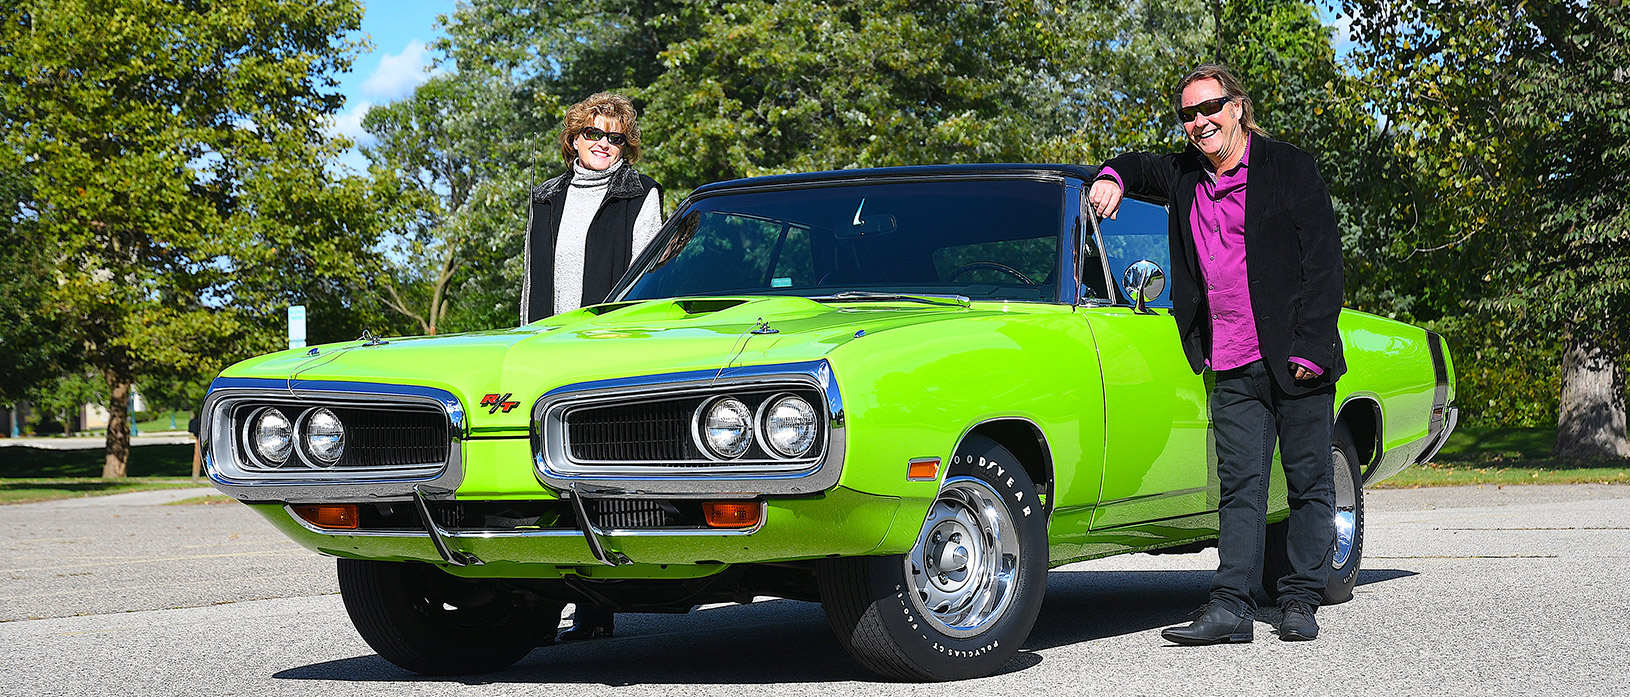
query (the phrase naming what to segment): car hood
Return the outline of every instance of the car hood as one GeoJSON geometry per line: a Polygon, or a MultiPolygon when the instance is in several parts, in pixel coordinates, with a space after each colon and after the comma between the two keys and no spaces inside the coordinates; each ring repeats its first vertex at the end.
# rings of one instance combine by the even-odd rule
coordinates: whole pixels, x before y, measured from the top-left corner
{"type": "Polygon", "coordinates": [[[601,379],[715,369],[730,365],[758,365],[818,360],[862,333],[873,334],[907,326],[1003,311],[1003,303],[990,303],[991,307],[887,302],[825,304],[799,297],[761,298],[683,298],[593,306],[516,328],[441,336],[394,338],[381,343],[350,342],[284,351],[236,364],[221,375],[230,378],[271,378],[299,383],[334,381],[424,385],[450,391],[463,400],[472,431],[525,431],[532,404],[545,392],[564,385],[601,379]],[[519,404],[509,412],[477,407],[488,393],[519,404]]]}

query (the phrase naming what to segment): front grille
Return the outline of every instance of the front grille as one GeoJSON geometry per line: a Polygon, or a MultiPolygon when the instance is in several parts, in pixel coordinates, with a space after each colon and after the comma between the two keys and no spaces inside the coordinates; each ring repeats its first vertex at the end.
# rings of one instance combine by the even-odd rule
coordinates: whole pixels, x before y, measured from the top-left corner
{"type": "Polygon", "coordinates": [[[585,499],[585,505],[597,525],[603,529],[624,529],[661,527],[675,525],[681,519],[681,513],[675,505],[666,501],[656,500],[612,499],[585,499]]]}
{"type": "Polygon", "coordinates": [[[690,433],[690,421],[697,405],[693,400],[628,404],[575,410],[568,417],[568,435],[573,459],[583,461],[651,461],[696,459],[702,457],[693,443],[690,433]]]}
{"type": "Polygon", "coordinates": [[[563,408],[564,451],[571,464],[600,469],[630,465],[675,470],[768,463],[777,466],[811,462],[819,455],[825,434],[820,435],[808,455],[793,459],[772,457],[755,434],[754,443],[742,457],[730,461],[710,457],[697,445],[693,429],[699,410],[721,396],[727,395],[740,400],[754,413],[774,397],[790,393],[799,395],[818,409],[824,404],[818,391],[799,387],[727,391],[648,401],[613,404],[592,404],[563,408]]]}
{"type": "MultiPolygon", "coordinates": [[[[452,532],[582,531],[571,502],[561,500],[520,500],[513,501],[431,501],[427,505],[438,525],[452,532]]],[[[707,527],[700,502],[691,500],[587,498],[583,503],[601,530],[648,529],[653,528],[694,529],[707,527]]],[[[421,530],[422,525],[411,503],[383,503],[360,506],[363,528],[379,530],[421,530]]]]}
{"type": "Polygon", "coordinates": [[[344,447],[338,462],[331,467],[318,468],[299,452],[303,447],[298,431],[295,435],[295,451],[281,464],[263,462],[257,457],[248,458],[244,463],[250,469],[272,471],[417,468],[442,464],[448,460],[451,444],[446,416],[439,411],[412,407],[346,407],[315,404],[242,403],[235,408],[233,421],[238,435],[240,452],[250,453],[250,421],[265,409],[276,409],[292,424],[301,424],[302,416],[315,409],[329,408],[344,426],[344,447]]]}
{"type": "Polygon", "coordinates": [[[338,467],[388,467],[422,465],[446,461],[449,444],[446,418],[441,413],[366,409],[333,409],[346,428],[346,446],[338,467]]]}

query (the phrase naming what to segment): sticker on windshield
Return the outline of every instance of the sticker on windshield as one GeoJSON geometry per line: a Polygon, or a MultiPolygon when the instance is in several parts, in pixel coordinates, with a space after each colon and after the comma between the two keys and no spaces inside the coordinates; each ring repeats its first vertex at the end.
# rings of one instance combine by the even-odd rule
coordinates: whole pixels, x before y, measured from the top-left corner
{"type": "Polygon", "coordinates": [[[771,279],[771,288],[783,288],[792,286],[792,281],[791,277],[775,277],[771,279]]]}

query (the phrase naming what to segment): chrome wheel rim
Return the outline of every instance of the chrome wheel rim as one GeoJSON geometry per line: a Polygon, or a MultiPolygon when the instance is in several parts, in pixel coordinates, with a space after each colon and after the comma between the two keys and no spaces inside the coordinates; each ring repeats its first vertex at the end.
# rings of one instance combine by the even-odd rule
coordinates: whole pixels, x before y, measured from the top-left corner
{"type": "Polygon", "coordinates": [[[906,577],[912,589],[911,600],[923,617],[943,634],[959,637],[978,635],[997,623],[1010,607],[1017,580],[1020,550],[1015,523],[1001,495],[980,479],[969,477],[949,478],[933,504],[915,546],[904,560],[906,577]]]}
{"type": "Polygon", "coordinates": [[[1332,567],[1339,570],[1345,567],[1350,558],[1356,536],[1356,515],[1357,495],[1350,465],[1342,449],[1334,447],[1332,454],[1335,494],[1334,507],[1335,546],[1332,561],[1332,567]]]}

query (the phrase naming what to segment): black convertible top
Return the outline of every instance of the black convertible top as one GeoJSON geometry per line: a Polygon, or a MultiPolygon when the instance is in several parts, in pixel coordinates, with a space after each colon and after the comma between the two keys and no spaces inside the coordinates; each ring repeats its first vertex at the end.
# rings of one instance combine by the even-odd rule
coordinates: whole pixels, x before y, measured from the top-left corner
{"type": "Polygon", "coordinates": [[[873,179],[924,178],[963,175],[1018,175],[1044,173],[1055,173],[1090,181],[1096,177],[1099,167],[1082,165],[1031,163],[982,163],[976,164],[928,165],[842,170],[763,176],[705,184],[694,190],[693,195],[714,193],[730,189],[780,186],[833,181],[849,181],[873,179]]]}

